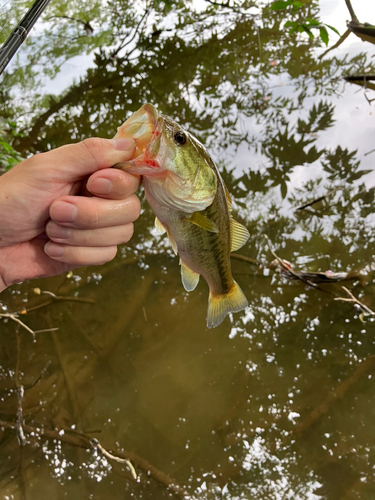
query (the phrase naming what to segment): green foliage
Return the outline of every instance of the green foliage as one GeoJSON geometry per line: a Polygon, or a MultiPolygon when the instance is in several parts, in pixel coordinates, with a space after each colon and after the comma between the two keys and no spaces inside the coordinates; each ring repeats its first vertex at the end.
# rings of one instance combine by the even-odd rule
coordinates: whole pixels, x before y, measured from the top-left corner
{"type": "Polygon", "coordinates": [[[20,134],[16,132],[16,123],[9,121],[1,120],[0,123],[0,174],[16,165],[24,159],[13,147],[8,141],[15,137],[20,137],[20,134]]]}
{"type": "Polygon", "coordinates": [[[269,7],[273,10],[283,10],[291,6],[294,14],[299,8],[303,7],[304,4],[296,0],[280,0],[272,3],[273,4],[269,7]]]}
{"type": "MultiPolygon", "coordinates": [[[[340,36],[340,34],[337,29],[330,25],[321,23],[321,22],[315,19],[307,17],[308,18],[288,21],[284,24],[284,28],[289,28],[289,35],[293,34],[294,32],[305,33],[309,36],[310,39],[314,39],[313,29],[319,30],[320,38],[325,45],[328,45],[329,39],[329,30],[333,31],[340,36]]],[[[273,2],[270,8],[276,11],[287,9],[291,6],[293,14],[306,5],[301,2],[293,0],[283,0],[274,2],[273,2]]]]}

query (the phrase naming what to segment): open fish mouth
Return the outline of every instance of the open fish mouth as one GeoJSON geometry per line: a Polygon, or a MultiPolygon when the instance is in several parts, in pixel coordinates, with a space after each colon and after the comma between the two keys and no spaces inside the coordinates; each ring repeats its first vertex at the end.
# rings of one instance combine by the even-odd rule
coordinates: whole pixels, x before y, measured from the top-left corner
{"type": "Polygon", "coordinates": [[[119,127],[115,136],[114,137],[115,139],[129,137],[135,140],[136,148],[134,158],[136,158],[145,153],[147,147],[150,143],[156,132],[158,121],[158,112],[154,106],[148,103],[143,106],[119,127]]]}

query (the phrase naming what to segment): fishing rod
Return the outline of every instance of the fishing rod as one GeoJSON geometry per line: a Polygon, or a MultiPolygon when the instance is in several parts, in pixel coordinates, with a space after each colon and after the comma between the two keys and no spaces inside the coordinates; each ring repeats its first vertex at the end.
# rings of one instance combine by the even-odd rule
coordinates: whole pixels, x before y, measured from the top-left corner
{"type": "Polygon", "coordinates": [[[24,41],[35,23],[47,6],[50,0],[35,0],[35,1],[22,20],[12,32],[0,50],[0,76],[21,45],[24,41]]]}

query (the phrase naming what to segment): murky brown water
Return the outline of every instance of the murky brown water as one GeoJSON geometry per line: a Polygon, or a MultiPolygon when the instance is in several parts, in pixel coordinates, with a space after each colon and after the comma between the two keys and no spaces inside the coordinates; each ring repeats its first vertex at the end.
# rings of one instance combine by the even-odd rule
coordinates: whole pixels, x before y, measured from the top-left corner
{"type": "MultiPolygon", "coordinates": [[[[276,500],[280,499],[325,500],[373,499],[375,494],[374,469],[375,367],[374,318],[337,297],[348,297],[342,284],[371,309],[375,310],[374,261],[374,186],[372,170],[374,115],[363,94],[337,80],[341,72],[371,66],[364,56],[356,61],[317,63],[305,46],[277,39],[277,28],[264,28],[263,62],[255,61],[259,53],[251,17],[230,28],[225,40],[202,49],[200,58],[219,57],[217,83],[214,74],[200,72],[209,111],[211,83],[222,91],[210,118],[194,99],[191,108],[163,84],[155,67],[145,78],[162,96],[141,95],[192,128],[211,148],[235,201],[236,216],[251,232],[249,244],[238,253],[259,263],[233,258],[233,274],[251,303],[246,312],[229,317],[215,330],[205,328],[208,291],[203,279],[195,291],[187,294],[181,284],[178,261],[162,238],[153,236],[153,217],[145,203],[133,240],[106,266],[75,271],[73,275],[22,283],[0,294],[4,312],[31,310],[20,317],[32,330],[58,329],[31,334],[11,320],[0,322],[0,496],[5,500],[175,498],[276,500]],[[353,272],[353,279],[314,288],[303,282],[284,279],[268,265],[273,259],[265,234],[278,256],[291,262],[297,271],[353,272]],[[139,479],[134,480],[127,466],[103,455],[92,441],[93,437],[115,456],[131,459],[139,479]],[[233,60],[238,65],[232,103],[225,88],[233,75],[233,60]],[[54,300],[47,294],[35,295],[34,288],[81,300],[54,300]],[[323,195],[323,199],[301,210],[295,209],[323,195]],[[236,124],[224,124],[238,111],[236,124]]],[[[108,87],[108,76],[96,84],[95,96],[71,97],[72,114],[52,116],[52,121],[34,133],[33,145],[23,142],[24,150],[40,150],[91,134],[89,119],[100,96],[102,111],[94,120],[97,135],[110,136],[118,123],[138,107],[138,102],[113,109],[113,100],[124,92],[124,75],[108,87]]],[[[194,61],[188,59],[181,81],[197,89],[193,76],[194,61]]]]}

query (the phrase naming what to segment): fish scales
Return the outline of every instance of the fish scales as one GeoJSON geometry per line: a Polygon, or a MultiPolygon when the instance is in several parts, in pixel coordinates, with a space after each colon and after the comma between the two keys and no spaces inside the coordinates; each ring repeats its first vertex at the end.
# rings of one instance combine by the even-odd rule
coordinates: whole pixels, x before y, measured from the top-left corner
{"type": "Polygon", "coordinates": [[[196,287],[200,274],[204,277],[210,289],[207,317],[207,327],[214,327],[220,324],[228,313],[243,310],[249,303],[231,273],[230,252],[239,248],[246,242],[249,236],[247,229],[232,219],[230,199],[223,181],[214,163],[204,147],[200,142],[169,117],[158,113],[152,105],[146,104],[120,127],[115,137],[133,137],[136,143],[136,158],[124,164],[116,166],[132,173],[143,176],[146,198],[156,216],[156,227],[160,233],[167,232],[170,241],[175,252],[180,258],[182,281],[186,290],[191,291],[196,287]]]}

